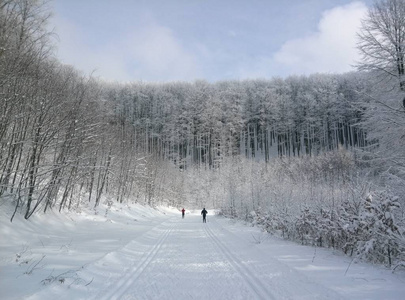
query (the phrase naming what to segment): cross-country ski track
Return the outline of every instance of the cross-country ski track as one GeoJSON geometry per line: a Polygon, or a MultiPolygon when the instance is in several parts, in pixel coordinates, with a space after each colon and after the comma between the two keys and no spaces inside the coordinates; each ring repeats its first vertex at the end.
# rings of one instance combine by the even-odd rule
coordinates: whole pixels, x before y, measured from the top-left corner
{"type": "MultiPolygon", "coordinates": [[[[393,274],[389,269],[364,263],[353,263],[351,258],[335,250],[305,246],[269,235],[257,227],[211,214],[207,216],[208,222],[203,224],[199,211],[192,213],[188,212],[183,220],[180,213],[168,211],[155,217],[149,216],[143,220],[133,218],[131,222],[112,221],[97,224],[99,231],[94,230],[97,222],[76,223],[78,227],[72,228],[72,234],[76,239],[77,248],[72,246],[64,255],[77,259],[76,264],[84,262],[81,268],[76,271],[76,280],[68,284],[53,283],[43,286],[38,290],[19,297],[8,297],[4,299],[28,299],[32,300],[59,299],[89,299],[100,300],[121,299],[125,300],[160,299],[219,299],[224,300],[245,299],[300,299],[304,300],[323,299],[384,299],[395,300],[405,292],[404,274],[400,272],[393,274]],[[95,252],[92,257],[90,251],[95,252]]],[[[49,249],[47,255],[51,259],[54,250],[49,249]]],[[[53,258],[61,263],[62,255],[53,258]]],[[[53,275],[62,271],[53,271],[53,275]]],[[[22,280],[20,275],[16,280],[22,280]]]]}
{"type": "Polygon", "coordinates": [[[108,300],[115,299],[248,299],[350,299],[330,288],[314,281],[304,275],[300,271],[285,264],[263,251],[254,243],[254,239],[245,240],[224,228],[215,216],[210,216],[208,223],[202,223],[201,217],[197,215],[189,215],[183,220],[179,216],[169,219],[115,253],[109,253],[123,268],[111,273],[110,266],[111,256],[97,262],[97,269],[92,268],[97,278],[101,273],[107,279],[105,287],[96,294],[92,299],[108,300]]]}

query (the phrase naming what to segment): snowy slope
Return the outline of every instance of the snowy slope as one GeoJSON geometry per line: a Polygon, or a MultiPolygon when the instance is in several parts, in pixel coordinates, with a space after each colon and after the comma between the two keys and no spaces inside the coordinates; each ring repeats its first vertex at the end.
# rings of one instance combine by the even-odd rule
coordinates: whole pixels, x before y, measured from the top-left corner
{"type": "Polygon", "coordinates": [[[180,211],[161,208],[157,210],[142,206],[120,207],[115,206],[110,210],[100,210],[96,216],[93,212],[66,215],[50,214],[34,217],[27,221],[17,218],[11,225],[3,211],[0,220],[1,224],[0,299],[213,299],[402,299],[405,292],[405,274],[400,271],[394,274],[382,267],[359,263],[351,263],[351,259],[328,249],[317,249],[300,245],[268,236],[257,228],[246,226],[241,223],[208,214],[208,223],[203,224],[199,212],[186,213],[185,219],[181,219],[180,211]]]}

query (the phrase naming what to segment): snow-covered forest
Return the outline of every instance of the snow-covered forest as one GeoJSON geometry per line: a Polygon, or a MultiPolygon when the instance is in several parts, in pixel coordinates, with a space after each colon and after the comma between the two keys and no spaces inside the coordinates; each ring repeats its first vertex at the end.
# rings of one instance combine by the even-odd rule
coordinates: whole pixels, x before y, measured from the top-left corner
{"type": "MultiPolygon", "coordinates": [[[[264,227],[268,232],[305,244],[339,249],[348,255],[396,267],[405,263],[405,119],[403,69],[405,31],[404,18],[397,28],[399,40],[385,39],[387,53],[379,49],[382,62],[367,60],[373,52],[370,35],[374,27],[359,34],[363,42],[359,47],[365,57],[357,72],[336,75],[320,74],[283,78],[214,82],[203,81],[162,83],[108,83],[82,74],[70,66],[60,64],[53,54],[53,36],[46,26],[50,13],[42,1],[14,0],[0,0],[0,204],[15,207],[9,218],[35,218],[36,213],[57,210],[62,213],[91,205],[95,208],[103,202],[111,206],[116,202],[129,204],[136,203],[152,206],[163,205],[178,207],[219,209],[223,215],[248,221],[264,227]]],[[[369,23],[364,22],[365,28],[373,25],[371,13],[369,23]]],[[[400,3],[405,12],[405,1],[385,1],[400,3]]]]}

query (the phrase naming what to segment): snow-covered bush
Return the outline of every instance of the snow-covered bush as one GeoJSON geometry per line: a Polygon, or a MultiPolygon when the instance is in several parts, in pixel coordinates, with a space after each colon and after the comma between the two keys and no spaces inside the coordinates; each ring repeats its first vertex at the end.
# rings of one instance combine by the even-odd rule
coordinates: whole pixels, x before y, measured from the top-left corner
{"type": "Polygon", "coordinates": [[[313,244],[313,240],[316,239],[317,233],[316,234],[317,224],[317,219],[314,212],[310,209],[310,208],[306,207],[301,211],[301,214],[296,218],[295,227],[296,237],[300,240],[302,244],[305,244],[308,240],[310,244],[313,244]]]}
{"type": "Polygon", "coordinates": [[[369,177],[356,169],[353,156],[341,149],[334,153],[330,153],[316,157],[278,159],[268,163],[267,166],[250,160],[239,159],[234,161],[235,165],[226,167],[227,177],[226,184],[222,184],[225,200],[221,205],[222,213],[226,216],[245,220],[263,228],[270,233],[305,244],[339,249],[348,255],[375,262],[395,265],[404,260],[405,246],[404,237],[404,216],[399,199],[387,189],[373,185],[369,177]],[[260,185],[261,193],[255,192],[260,185]]]}
{"type": "Polygon", "coordinates": [[[364,257],[372,261],[387,263],[391,266],[394,258],[402,259],[400,257],[404,250],[401,244],[401,238],[404,232],[401,228],[397,226],[395,218],[395,211],[400,208],[398,198],[386,191],[377,191],[365,199],[363,208],[359,216],[358,228],[359,238],[357,245],[357,256],[364,257]]]}

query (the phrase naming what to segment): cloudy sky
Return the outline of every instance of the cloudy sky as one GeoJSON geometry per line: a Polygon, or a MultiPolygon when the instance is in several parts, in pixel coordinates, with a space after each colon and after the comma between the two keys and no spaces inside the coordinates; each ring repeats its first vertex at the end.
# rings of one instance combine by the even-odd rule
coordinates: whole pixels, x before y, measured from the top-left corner
{"type": "Polygon", "coordinates": [[[352,66],[359,57],[356,48],[356,31],[372,0],[199,0],[53,0],[52,9],[54,14],[50,25],[59,37],[57,55],[63,63],[73,65],[78,69],[109,81],[193,81],[197,79],[212,81],[235,79],[284,77],[292,74],[331,73],[340,73],[353,70],[352,66]]]}

